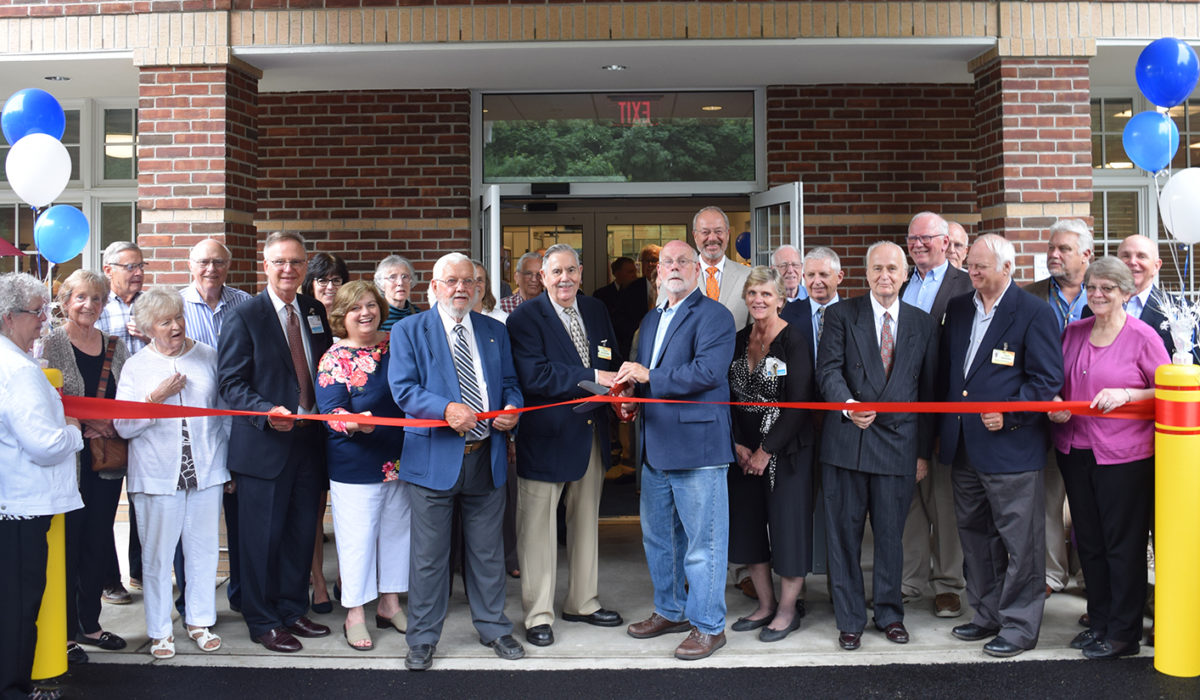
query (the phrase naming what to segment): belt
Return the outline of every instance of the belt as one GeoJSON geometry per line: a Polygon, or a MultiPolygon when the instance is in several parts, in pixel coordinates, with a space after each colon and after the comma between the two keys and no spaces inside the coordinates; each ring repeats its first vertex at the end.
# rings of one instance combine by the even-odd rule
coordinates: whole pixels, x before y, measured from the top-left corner
{"type": "Polygon", "coordinates": [[[489,443],[489,438],[484,438],[484,439],[472,442],[466,442],[464,449],[464,455],[469,455],[481,449],[489,443]]]}

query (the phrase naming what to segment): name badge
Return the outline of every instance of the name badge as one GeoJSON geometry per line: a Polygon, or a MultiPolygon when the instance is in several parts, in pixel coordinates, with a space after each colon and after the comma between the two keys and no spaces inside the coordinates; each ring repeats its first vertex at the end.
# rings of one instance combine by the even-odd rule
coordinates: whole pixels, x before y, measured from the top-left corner
{"type": "Polygon", "coordinates": [[[606,346],[601,345],[597,347],[597,353],[598,359],[605,360],[612,360],[612,349],[606,346]]]}
{"type": "Polygon", "coordinates": [[[787,376],[787,367],[786,363],[775,358],[769,358],[765,361],[764,370],[767,376],[787,376]]]}
{"type": "Polygon", "coordinates": [[[1010,367],[1014,366],[1015,358],[1015,353],[1011,351],[998,349],[993,349],[992,354],[992,363],[1010,367]]]}
{"type": "Polygon", "coordinates": [[[324,332],[323,325],[319,317],[315,315],[307,315],[307,320],[310,330],[313,334],[319,334],[324,332]]]}

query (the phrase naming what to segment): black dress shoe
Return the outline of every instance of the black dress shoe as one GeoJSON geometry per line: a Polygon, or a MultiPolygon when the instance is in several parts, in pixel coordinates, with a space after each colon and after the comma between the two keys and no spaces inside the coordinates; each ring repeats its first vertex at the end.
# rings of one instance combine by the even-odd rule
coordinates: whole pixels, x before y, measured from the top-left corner
{"type": "Polygon", "coordinates": [[[526,638],[529,643],[534,645],[543,647],[552,645],[554,642],[554,636],[551,626],[547,624],[538,625],[526,630],[526,638]]]}
{"type": "Polygon", "coordinates": [[[731,626],[731,631],[740,632],[751,631],[768,625],[773,618],[773,613],[757,620],[752,620],[747,617],[743,617],[736,620],[731,626]]]}
{"type": "Polygon", "coordinates": [[[85,650],[79,644],[70,641],[67,646],[67,658],[70,665],[88,664],[89,658],[85,650]]]}
{"type": "Polygon", "coordinates": [[[1139,654],[1140,648],[1138,641],[1128,642],[1122,642],[1110,640],[1098,640],[1083,649],[1083,655],[1089,659],[1113,659],[1126,656],[1133,656],[1139,654]]]}
{"type": "Polygon", "coordinates": [[[97,638],[90,638],[82,634],[76,635],[75,642],[78,644],[97,647],[103,650],[112,651],[123,649],[127,646],[126,640],[110,632],[105,631],[97,638]]]}
{"type": "Polygon", "coordinates": [[[842,631],[839,635],[838,642],[840,647],[845,650],[856,650],[860,648],[861,644],[861,632],[855,633],[842,631]]]}
{"type": "Polygon", "coordinates": [[[504,635],[487,643],[481,642],[484,646],[490,646],[495,652],[498,657],[507,660],[517,660],[523,658],[525,654],[524,648],[510,635],[504,635]]]}
{"type": "Polygon", "coordinates": [[[255,642],[262,645],[270,651],[281,653],[291,653],[300,651],[302,647],[301,643],[285,628],[275,628],[264,634],[254,638],[255,642]]]}
{"type": "Polygon", "coordinates": [[[605,627],[614,627],[623,624],[623,620],[620,614],[614,611],[601,608],[591,614],[585,615],[562,612],[562,619],[572,622],[582,622],[596,626],[605,627]]]}
{"type": "Polygon", "coordinates": [[[952,635],[958,639],[971,642],[978,641],[997,635],[999,632],[999,628],[988,628],[977,625],[973,623],[969,623],[957,626],[952,629],[952,635]]]}
{"type": "Polygon", "coordinates": [[[424,671],[431,667],[434,654],[436,650],[436,645],[430,644],[418,644],[410,647],[405,659],[405,667],[410,671],[424,671]]]}
{"type": "Polygon", "coordinates": [[[986,654],[996,657],[1005,658],[1012,657],[1021,654],[1025,649],[1021,648],[997,635],[993,640],[984,645],[983,650],[986,654]]]}
{"type": "Polygon", "coordinates": [[[1081,632],[1074,637],[1069,644],[1069,648],[1081,650],[1100,640],[1093,631],[1089,629],[1081,632]]]}
{"type": "Polygon", "coordinates": [[[894,643],[901,644],[905,644],[909,642],[909,634],[902,622],[897,621],[884,626],[879,626],[876,622],[876,628],[883,632],[888,640],[894,643]]]}
{"type": "Polygon", "coordinates": [[[799,615],[795,615],[787,627],[781,630],[776,630],[769,627],[763,627],[760,631],[758,637],[759,641],[766,643],[776,642],[784,639],[792,632],[800,628],[802,619],[799,615]]]}
{"type": "Polygon", "coordinates": [[[307,618],[302,616],[286,627],[291,634],[299,637],[308,638],[318,638],[328,636],[331,632],[329,627],[312,621],[307,618]]]}

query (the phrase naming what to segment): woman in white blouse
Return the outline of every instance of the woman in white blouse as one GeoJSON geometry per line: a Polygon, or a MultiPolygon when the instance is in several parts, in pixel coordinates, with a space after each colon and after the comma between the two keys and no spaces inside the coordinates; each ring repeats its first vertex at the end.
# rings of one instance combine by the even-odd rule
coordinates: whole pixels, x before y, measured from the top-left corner
{"type": "MultiPolygon", "coordinates": [[[[230,418],[208,417],[115,420],[116,431],[130,440],[128,490],[138,513],[138,529],[142,544],[146,624],[152,643],[150,654],[159,660],[173,657],[171,568],[176,544],[182,540],[187,578],[185,611],[187,634],[205,653],[217,650],[222,640],[208,629],[216,622],[215,589],[219,549],[219,520],[224,483],[229,480],[226,457],[230,418]]],[[[133,319],[139,330],[151,338],[151,343],[127,361],[116,398],[123,400],[207,408],[216,408],[218,393],[216,350],[186,337],[182,298],[175,292],[154,288],[142,294],[133,306],[133,319]]]]}

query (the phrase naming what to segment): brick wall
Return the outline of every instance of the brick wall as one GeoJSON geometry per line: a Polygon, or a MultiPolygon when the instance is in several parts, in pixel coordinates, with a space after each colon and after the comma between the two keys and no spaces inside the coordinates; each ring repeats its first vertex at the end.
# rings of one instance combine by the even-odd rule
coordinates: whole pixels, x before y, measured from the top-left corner
{"type": "Polygon", "coordinates": [[[800,179],[804,184],[805,246],[826,245],[838,251],[847,274],[842,289],[855,295],[867,287],[862,259],[870,242],[886,238],[902,245],[909,219],[920,210],[931,210],[961,221],[974,221],[978,211],[975,189],[976,160],[974,91],[970,85],[855,85],[849,86],[773,86],[767,89],[767,141],[768,179],[771,186],[800,179]]]}
{"type": "MultiPolygon", "coordinates": [[[[427,282],[433,262],[447,251],[470,251],[470,191],[469,92],[463,91],[383,91],[379,92],[264,94],[259,97],[258,228],[264,232],[284,228],[302,233],[311,242],[310,249],[342,254],[354,276],[371,274],[377,261],[390,254],[402,254],[414,262],[422,282],[427,282]]],[[[423,299],[425,283],[413,289],[423,299]]]]}

